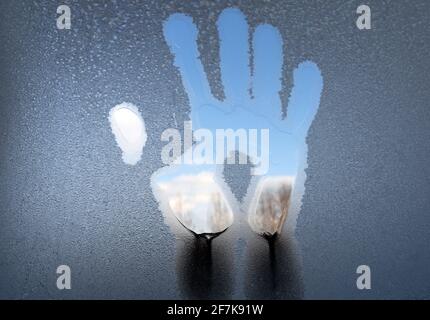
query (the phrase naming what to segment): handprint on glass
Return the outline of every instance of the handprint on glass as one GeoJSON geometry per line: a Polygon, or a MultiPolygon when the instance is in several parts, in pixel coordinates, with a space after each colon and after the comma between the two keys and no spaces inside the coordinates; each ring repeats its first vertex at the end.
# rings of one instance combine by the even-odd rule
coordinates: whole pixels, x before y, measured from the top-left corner
{"type": "Polygon", "coordinates": [[[282,226],[287,223],[293,231],[303,194],[307,156],[306,138],[308,130],[318,110],[323,81],[319,68],[310,61],[303,62],[294,71],[294,83],[288,103],[286,117],[283,117],[280,93],[282,87],[283,41],[278,29],[268,24],[258,24],[249,42],[249,28],[243,12],[235,8],[227,8],[220,14],[217,24],[220,42],[220,69],[225,98],[221,101],[213,97],[200,57],[197,45],[198,30],[190,17],[184,14],[173,14],[165,22],[163,28],[165,39],[174,57],[174,64],[179,70],[190,104],[190,118],[193,130],[206,129],[212,132],[215,138],[218,129],[248,130],[256,129],[260,132],[266,129],[269,133],[268,141],[251,141],[244,147],[237,142],[223,146],[222,156],[227,159],[236,151],[249,159],[254,166],[252,180],[242,204],[238,203],[222,176],[222,164],[197,161],[186,163],[185,158],[194,158],[198,143],[192,146],[170,165],[159,170],[152,177],[153,190],[165,215],[173,215],[186,227],[197,234],[219,234],[233,223],[234,213],[239,210],[246,212],[249,224],[256,233],[269,236],[280,233],[282,226]],[[265,165],[253,157],[256,148],[262,152],[267,148],[270,161],[265,165]]]}

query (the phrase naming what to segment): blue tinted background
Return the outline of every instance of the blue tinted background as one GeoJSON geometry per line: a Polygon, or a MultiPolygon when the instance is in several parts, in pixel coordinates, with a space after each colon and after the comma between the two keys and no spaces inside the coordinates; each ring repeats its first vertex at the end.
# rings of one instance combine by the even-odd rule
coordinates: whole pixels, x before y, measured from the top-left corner
{"type": "MultiPolygon", "coordinates": [[[[214,3],[172,1],[64,1],[72,7],[72,31],[58,31],[55,24],[57,1],[1,1],[0,9],[0,298],[178,298],[184,296],[183,279],[177,279],[174,271],[187,269],[190,264],[178,262],[177,251],[181,246],[165,225],[149,186],[149,177],[160,165],[161,131],[187,120],[188,101],[162,33],[162,22],[173,12],[183,12],[193,17],[202,35],[200,43],[203,63],[217,97],[222,97],[217,46],[216,19],[224,7],[236,5],[244,12],[252,27],[264,21],[278,27],[283,37],[285,62],[283,100],[289,95],[293,67],[307,59],[314,61],[322,71],[324,86],[320,107],[308,135],[308,162],[306,191],[296,233],[301,260],[299,271],[290,272],[287,278],[300,278],[300,290],[293,284],[294,298],[429,298],[430,286],[430,199],[430,170],[428,165],[430,153],[430,64],[428,60],[430,37],[428,1],[367,1],[373,13],[373,30],[360,32],[355,26],[356,10],[362,1],[333,1],[218,1],[214,3]],[[106,119],[110,108],[124,100],[139,106],[150,134],[142,161],[135,167],[124,166],[106,119]],[[72,291],[57,291],[55,268],[66,263],[72,268],[72,291]],[[365,263],[372,268],[372,291],[357,291],[355,268],[365,263]]],[[[240,193],[248,179],[231,169],[226,176],[240,193]]],[[[235,245],[234,254],[239,256],[249,234],[244,234],[235,245]]],[[[246,268],[246,262],[231,267],[233,275],[241,274],[246,268]]],[[[243,297],[244,293],[234,287],[228,289],[232,297],[243,297]]],[[[252,284],[254,275],[251,271],[244,282],[252,284]]],[[[284,294],[275,297],[290,297],[286,286],[284,294]]]]}

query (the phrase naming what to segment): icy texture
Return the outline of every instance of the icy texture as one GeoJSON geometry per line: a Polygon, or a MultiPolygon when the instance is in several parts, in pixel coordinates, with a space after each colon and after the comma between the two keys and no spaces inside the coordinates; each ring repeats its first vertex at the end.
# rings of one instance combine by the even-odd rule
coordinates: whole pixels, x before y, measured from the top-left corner
{"type": "MultiPolygon", "coordinates": [[[[212,298],[363,298],[428,299],[430,272],[430,165],[430,60],[430,2],[426,0],[404,1],[368,1],[374,18],[372,30],[360,31],[355,25],[357,2],[341,0],[229,1],[138,0],[122,1],[68,1],[72,10],[72,30],[56,30],[55,17],[59,0],[32,1],[0,1],[0,298],[55,299],[171,299],[195,297],[212,298]],[[183,121],[189,119],[189,101],[162,30],[163,22],[172,14],[180,12],[192,17],[199,30],[198,49],[214,96],[223,99],[216,23],[220,13],[229,6],[238,6],[246,16],[251,30],[263,22],[278,27],[284,42],[284,63],[281,100],[286,102],[293,85],[293,71],[302,61],[311,60],[318,64],[324,78],[324,87],[320,107],[307,135],[308,157],[306,192],[295,232],[300,250],[287,237],[287,228],[272,245],[250,230],[245,216],[237,215],[232,226],[211,242],[211,252],[204,238],[198,241],[176,220],[175,234],[166,226],[149,184],[151,175],[162,167],[160,134],[167,127],[182,129],[183,121]],[[141,160],[134,166],[124,164],[107,119],[110,108],[124,100],[136,104],[144,117],[148,138],[141,160]],[[362,263],[371,265],[375,289],[364,292],[355,288],[356,266],[362,263]],[[72,270],[72,291],[56,289],[56,266],[68,264],[72,270]]],[[[239,199],[246,191],[250,177],[242,166],[226,165],[223,177],[239,199]]]]}

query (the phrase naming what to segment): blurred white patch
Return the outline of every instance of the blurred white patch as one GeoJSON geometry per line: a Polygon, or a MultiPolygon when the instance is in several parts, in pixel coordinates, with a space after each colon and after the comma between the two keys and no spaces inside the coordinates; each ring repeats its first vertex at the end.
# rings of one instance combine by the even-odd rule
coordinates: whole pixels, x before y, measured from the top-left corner
{"type": "Polygon", "coordinates": [[[261,179],[258,183],[252,199],[249,212],[248,221],[252,229],[257,233],[263,235],[272,236],[276,234],[280,234],[285,221],[289,213],[291,200],[291,196],[295,181],[294,177],[286,176],[269,176],[261,179]]]}
{"type": "Polygon", "coordinates": [[[197,234],[216,234],[222,232],[232,225],[233,221],[233,211],[226,196],[221,187],[216,182],[213,172],[201,172],[197,174],[188,174],[183,171],[181,166],[172,166],[163,168],[154,175],[151,181],[155,197],[159,201],[160,206],[168,221],[172,213],[186,228],[197,234]]]}
{"type": "Polygon", "coordinates": [[[109,119],[112,131],[118,145],[122,151],[122,158],[125,163],[130,165],[134,165],[141,160],[142,152],[147,140],[147,135],[144,121],[137,107],[133,104],[124,102],[112,108],[109,114],[109,119]]]}

